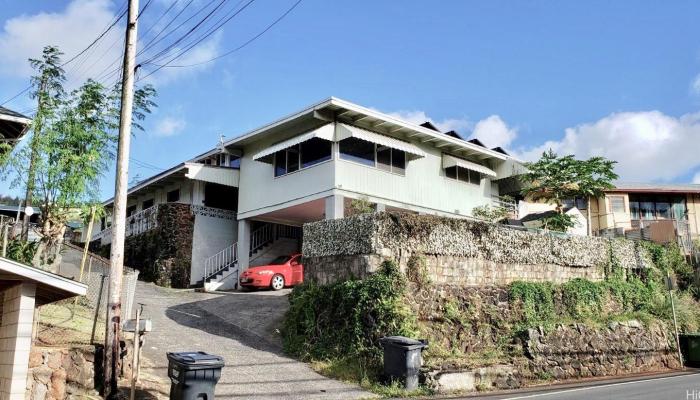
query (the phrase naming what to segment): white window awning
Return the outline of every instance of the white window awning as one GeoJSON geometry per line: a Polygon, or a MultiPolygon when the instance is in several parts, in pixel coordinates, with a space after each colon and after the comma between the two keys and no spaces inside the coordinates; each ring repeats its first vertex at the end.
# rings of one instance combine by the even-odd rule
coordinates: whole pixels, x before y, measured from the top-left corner
{"type": "Polygon", "coordinates": [[[406,142],[390,137],[375,133],[364,129],[349,125],[338,123],[336,126],[336,133],[335,138],[337,142],[351,137],[403,151],[407,154],[409,159],[421,158],[426,156],[426,153],[418,147],[410,143],[406,142]]]}
{"type": "Polygon", "coordinates": [[[331,123],[322,126],[311,131],[275,144],[261,151],[253,156],[254,160],[270,163],[272,163],[272,155],[277,152],[291,147],[314,138],[318,138],[330,141],[333,141],[334,137],[334,133],[333,124],[331,123]]]}
{"type": "Polygon", "coordinates": [[[467,169],[487,175],[487,176],[496,177],[497,175],[495,171],[487,167],[462,159],[445,154],[443,154],[442,159],[442,165],[443,169],[455,166],[461,167],[467,169]]]}

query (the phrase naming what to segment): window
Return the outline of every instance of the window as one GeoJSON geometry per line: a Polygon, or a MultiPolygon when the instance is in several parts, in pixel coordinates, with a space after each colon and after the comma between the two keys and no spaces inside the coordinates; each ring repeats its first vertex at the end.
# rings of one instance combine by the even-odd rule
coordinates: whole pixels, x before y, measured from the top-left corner
{"type": "Polygon", "coordinates": [[[375,144],[370,142],[365,141],[354,138],[348,138],[339,142],[340,158],[346,160],[355,162],[374,167],[375,165],[375,144]]]}
{"type": "Polygon", "coordinates": [[[131,216],[136,213],[137,206],[136,205],[132,205],[132,206],[127,207],[126,213],[127,217],[131,216]]]}
{"type": "Polygon", "coordinates": [[[227,165],[226,160],[226,154],[219,154],[218,157],[218,166],[223,166],[227,165]]]}
{"type": "Polygon", "coordinates": [[[153,206],[154,204],[154,199],[149,199],[144,201],[143,201],[142,205],[142,209],[144,210],[149,208],[153,206]]]}
{"type": "Polygon", "coordinates": [[[276,177],[297,171],[297,170],[310,167],[320,163],[332,159],[332,142],[318,138],[313,138],[302,143],[280,151],[275,154],[274,173],[276,177]]]}
{"type": "Polygon", "coordinates": [[[481,173],[457,166],[453,166],[451,167],[445,168],[445,174],[447,178],[454,179],[467,183],[475,184],[476,185],[480,185],[481,179],[482,178],[481,173]]]}
{"type": "Polygon", "coordinates": [[[237,156],[231,155],[230,154],[228,166],[232,168],[240,169],[241,162],[241,158],[237,156]]]}
{"type": "Polygon", "coordinates": [[[406,159],[405,152],[385,146],[362,140],[355,138],[348,138],[339,142],[340,159],[356,162],[365,165],[375,167],[382,170],[402,175],[405,175],[406,159]]]}
{"type": "Polygon", "coordinates": [[[175,202],[179,201],[180,197],[180,190],[178,189],[177,189],[167,192],[167,202],[175,202]]]}
{"type": "Polygon", "coordinates": [[[313,138],[300,144],[301,160],[301,167],[306,168],[322,162],[330,160],[332,156],[332,142],[318,138],[313,138]]]}
{"type": "Polygon", "coordinates": [[[609,196],[611,211],[614,213],[624,213],[625,211],[624,197],[622,196],[609,196]]]}
{"type": "Polygon", "coordinates": [[[637,201],[632,201],[631,197],[629,203],[631,219],[636,220],[641,219],[640,203],[637,201]]]}
{"type": "Polygon", "coordinates": [[[662,202],[657,202],[655,203],[656,207],[656,215],[658,219],[671,219],[672,215],[671,204],[666,201],[660,201],[662,202]]]}
{"type": "Polygon", "coordinates": [[[563,200],[563,202],[564,206],[568,208],[575,207],[580,210],[582,210],[586,209],[588,205],[588,200],[584,197],[577,197],[574,199],[567,199],[563,200]]]}

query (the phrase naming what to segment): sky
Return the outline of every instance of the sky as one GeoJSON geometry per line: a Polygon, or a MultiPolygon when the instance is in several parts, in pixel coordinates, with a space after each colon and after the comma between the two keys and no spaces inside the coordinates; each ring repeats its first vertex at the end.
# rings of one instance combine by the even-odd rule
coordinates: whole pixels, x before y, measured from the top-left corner
{"type": "MultiPolygon", "coordinates": [[[[159,69],[146,61],[171,40],[170,36],[137,57],[139,82],[156,86],[158,108],[144,121],[145,132],[136,132],[132,140],[130,180],[140,180],[214,147],[222,134],[229,139],[332,96],[420,123],[429,120],[446,130],[455,129],[465,138],[477,137],[490,146],[503,146],[522,160],[534,160],[546,149],[583,158],[599,155],[618,161],[617,171],[624,182],[700,182],[700,23],[700,1],[532,1],[302,0],[284,19],[242,49],[214,61],[191,67],[159,69]]],[[[0,0],[0,103],[27,87],[31,71],[26,58],[38,56],[45,45],[58,45],[69,59],[93,41],[117,16],[125,0],[40,0],[30,1],[0,0]]],[[[171,64],[188,65],[204,62],[246,43],[292,7],[298,0],[254,0],[240,14],[171,64]]],[[[108,80],[121,51],[124,24],[120,23],[82,57],[67,68],[70,86],[90,77],[108,80]]],[[[152,0],[139,19],[139,49],[146,47],[177,11],[183,18],[214,0],[194,0],[183,12],[186,0],[152,0]]],[[[99,189],[105,199],[114,192],[113,168],[103,178],[99,189]]],[[[26,95],[4,105],[19,112],[35,107],[26,95]]],[[[0,193],[20,194],[21,190],[0,182],[0,193]]],[[[223,7],[247,5],[228,0],[223,7]]]]}

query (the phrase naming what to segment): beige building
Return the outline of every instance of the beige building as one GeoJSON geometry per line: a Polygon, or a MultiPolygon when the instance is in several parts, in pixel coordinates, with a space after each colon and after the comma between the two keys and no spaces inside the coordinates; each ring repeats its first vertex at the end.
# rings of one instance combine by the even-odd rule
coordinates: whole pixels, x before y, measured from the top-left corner
{"type": "MultiPolygon", "coordinates": [[[[640,183],[628,184],[620,183],[613,189],[606,191],[605,195],[591,202],[591,222],[593,234],[620,233],[628,234],[659,223],[674,227],[678,235],[694,240],[700,239],[700,185],[686,184],[644,184],[640,183]]],[[[584,216],[587,211],[583,209],[584,216]]]]}

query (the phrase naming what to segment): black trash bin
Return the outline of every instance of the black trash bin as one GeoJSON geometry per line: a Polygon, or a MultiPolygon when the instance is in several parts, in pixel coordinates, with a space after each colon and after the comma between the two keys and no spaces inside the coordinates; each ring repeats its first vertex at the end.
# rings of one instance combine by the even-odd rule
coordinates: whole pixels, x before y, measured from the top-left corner
{"type": "Polygon", "coordinates": [[[422,351],[427,345],[427,340],[417,340],[401,336],[390,336],[379,339],[384,351],[384,378],[391,380],[400,380],[405,382],[405,389],[409,390],[413,390],[418,387],[419,371],[422,365],[422,351]]]}
{"type": "Polygon", "coordinates": [[[168,375],[171,381],[170,400],[213,400],[215,387],[221,375],[221,370],[224,365],[224,361],[222,357],[202,352],[168,352],[167,357],[169,361],[168,371],[168,375]]]}

